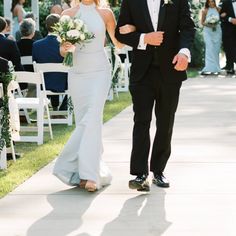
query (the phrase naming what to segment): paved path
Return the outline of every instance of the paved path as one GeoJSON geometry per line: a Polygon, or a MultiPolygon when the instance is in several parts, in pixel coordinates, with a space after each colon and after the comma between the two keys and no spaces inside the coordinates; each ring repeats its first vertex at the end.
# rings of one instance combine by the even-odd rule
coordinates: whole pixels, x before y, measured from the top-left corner
{"type": "Polygon", "coordinates": [[[119,115],[106,124],[104,128],[104,139],[105,153],[104,158],[108,163],[114,175],[114,179],[112,185],[94,194],[90,194],[76,188],[71,188],[58,181],[51,173],[54,162],[48,165],[6,197],[0,200],[0,236],[142,236],[236,236],[236,78],[200,78],[187,80],[183,86],[173,139],[173,153],[167,168],[166,173],[171,182],[171,187],[167,189],[162,189],[152,186],[150,194],[142,194],[128,189],[127,182],[130,178],[129,173],[129,156],[131,144],[132,116],[132,111],[131,107],[125,110],[119,115]]]}

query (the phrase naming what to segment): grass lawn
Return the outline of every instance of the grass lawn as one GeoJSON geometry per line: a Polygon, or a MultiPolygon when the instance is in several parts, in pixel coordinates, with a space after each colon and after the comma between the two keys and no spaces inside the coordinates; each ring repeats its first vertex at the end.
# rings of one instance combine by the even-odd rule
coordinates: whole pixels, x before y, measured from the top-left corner
{"type": "Polygon", "coordinates": [[[188,78],[193,78],[198,76],[199,74],[199,70],[201,69],[197,68],[189,68],[187,71],[188,78]]]}
{"type": "MultiPolygon", "coordinates": [[[[23,154],[23,156],[15,162],[11,161],[8,161],[8,170],[0,170],[0,198],[4,196],[30,177],[36,172],[46,165],[51,161],[59,154],[74,128],[73,126],[69,127],[66,125],[54,125],[53,128],[54,139],[51,141],[48,132],[45,133],[45,141],[43,145],[39,146],[34,143],[17,143],[15,149],[17,153],[23,154]]],[[[125,108],[131,104],[131,98],[129,93],[119,93],[119,99],[115,98],[112,102],[107,101],[104,112],[104,122],[109,120],[120,112],[125,108]]]]}

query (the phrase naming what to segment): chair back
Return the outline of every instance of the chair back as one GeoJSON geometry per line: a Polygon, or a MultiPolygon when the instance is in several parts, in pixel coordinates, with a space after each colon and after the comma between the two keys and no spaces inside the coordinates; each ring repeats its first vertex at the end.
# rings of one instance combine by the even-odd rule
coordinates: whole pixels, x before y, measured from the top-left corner
{"type": "Polygon", "coordinates": [[[33,63],[33,61],[32,56],[21,56],[21,64],[24,65],[32,65],[33,63]]]}
{"type": "Polygon", "coordinates": [[[34,60],[33,65],[35,73],[36,72],[42,71],[44,73],[53,72],[68,73],[68,70],[69,68],[61,63],[36,63],[34,60]]]}
{"type": "Polygon", "coordinates": [[[36,91],[37,97],[39,97],[43,94],[44,97],[46,97],[45,88],[45,86],[42,72],[34,72],[16,71],[18,72],[13,72],[13,76],[14,75],[16,80],[18,83],[22,83],[35,84],[36,86],[36,91]]]}

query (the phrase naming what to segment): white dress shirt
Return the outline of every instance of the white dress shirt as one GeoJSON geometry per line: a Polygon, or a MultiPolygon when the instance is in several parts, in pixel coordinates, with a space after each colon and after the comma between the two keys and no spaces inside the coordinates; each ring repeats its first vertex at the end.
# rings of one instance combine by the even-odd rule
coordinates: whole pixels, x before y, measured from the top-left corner
{"type": "MultiPolygon", "coordinates": [[[[232,4],[235,17],[236,17],[236,1],[233,1],[232,4]]],[[[232,17],[229,17],[228,20],[231,24],[232,17]]]]}
{"type": "Polygon", "coordinates": [[[231,4],[233,4],[233,8],[235,17],[236,17],[236,1],[235,1],[231,4]]]}
{"type": "MultiPolygon", "coordinates": [[[[155,32],[156,31],[157,31],[159,15],[160,5],[161,4],[161,0],[146,0],[147,2],[148,8],[152,23],[155,32]]],[[[141,34],[138,47],[139,50],[146,50],[146,48],[147,44],[144,43],[144,39],[145,33],[141,34]]],[[[179,53],[185,54],[188,58],[189,63],[191,60],[191,55],[189,49],[185,48],[181,48],[183,49],[180,49],[179,53]]]]}

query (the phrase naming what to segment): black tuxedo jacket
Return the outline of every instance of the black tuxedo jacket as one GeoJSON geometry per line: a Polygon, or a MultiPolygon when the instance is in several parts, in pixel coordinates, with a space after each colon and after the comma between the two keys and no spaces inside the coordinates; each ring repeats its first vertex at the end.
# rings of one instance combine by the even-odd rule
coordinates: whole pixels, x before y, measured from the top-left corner
{"type": "MultiPolygon", "coordinates": [[[[20,52],[21,56],[32,56],[32,49],[34,41],[35,40],[29,39],[22,39],[18,41],[17,40],[17,45],[20,52]]],[[[24,69],[25,71],[34,72],[33,65],[24,65],[24,69]]]]}
{"type": "Polygon", "coordinates": [[[12,62],[14,67],[15,71],[23,71],[24,69],[22,65],[21,66],[20,54],[19,50],[16,44],[17,43],[13,41],[8,39],[2,35],[0,35],[0,56],[12,62]]]}
{"type": "MultiPolygon", "coordinates": [[[[1,57],[0,58],[0,73],[4,73],[9,72],[9,70],[8,61],[5,59],[1,57]]],[[[0,77],[0,81],[1,83],[1,79],[0,77]]]]}
{"type": "Polygon", "coordinates": [[[186,48],[190,49],[194,38],[195,28],[191,15],[189,4],[187,0],[171,0],[172,3],[164,4],[164,0],[161,0],[160,6],[158,26],[157,31],[164,31],[164,38],[163,42],[160,46],[156,47],[149,45],[148,44],[146,50],[142,50],[136,49],[139,43],[140,35],[143,33],[148,33],[154,31],[148,9],[147,0],[123,0],[115,34],[117,39],[121,42],[130,46],[133,47],[133,54],[131,70],[130,81],[134,82],[142,79],[152,62],[154,50],[158,50],[158,54],[160,58],[160,70],[163,75],[163,79],[167,82],[173,83],[185,80],[187,77],[185,72],[179,72],[175,70],[172,61],[174,57],[179,51],[182,48],[186,48]],[[119,27],[126,24],[131,24],[136,27],[136,31],[128,34],[119,34],[119,27]]]}
{"type": "Polygon", "coordinates": [[[226,13],[226,16],[225,17],[221,17],[222,26],[223,28],[227,28],[233,30],[235,30],[236,32],[236,26],[229,22],[229,17],[235,18],[236,17],[234,12],[233,7],[232,0],[223,0],[222,2],[221,0],[220,6],[221,10],[220,13],[226,13]]]}

